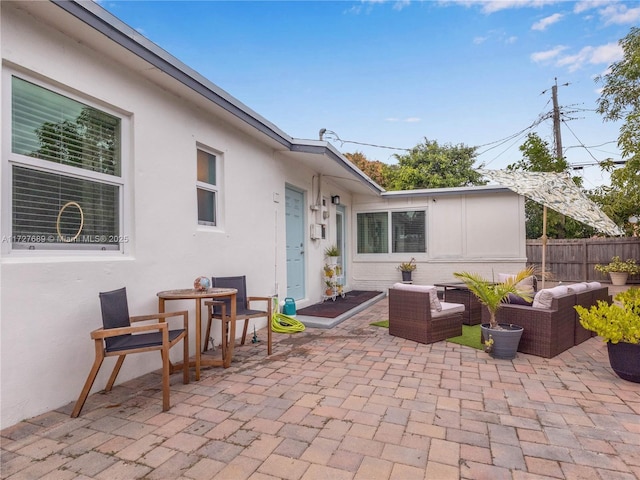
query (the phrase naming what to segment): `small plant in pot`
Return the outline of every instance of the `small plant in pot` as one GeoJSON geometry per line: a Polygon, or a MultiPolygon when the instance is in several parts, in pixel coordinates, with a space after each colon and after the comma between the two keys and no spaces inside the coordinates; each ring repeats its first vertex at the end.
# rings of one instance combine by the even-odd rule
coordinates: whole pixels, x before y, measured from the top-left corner
{"type": "Polygon", "coordinates": [[[599,272],[605,274],[609,274],[613,285],[625,285],[628,275],[635,275],[640,273],[640,265],[637,264],[635,259],[628,259],[624,261],[618,256],[614,256],[611,260],[609,264],[604,265],[600,264],[595,265],[594,269],[599,272]]]}
{"type": "Polygon", "coordinates": [[[416,263],[415,258],[411,258],[409,262],[403,262],[396,268],[401,271],[402,275],[402,281],[411,281],[412,277],[412,273],[417,267],[416,263]]]}
{"type": "Polygon", "coordinates": [[[614,297],[615,303],[610,304],[604,301],[599,301],[588,309],[581,306],[574,307],[577,312],[582,326],[586,329],[594,332],[606,342],[611,367],[620,378],[640,384],[640,288],[631,288],[626,291],[619,293],[614,297]]]}
{"type": "Polygon", "coordinates": [[[337,263],[337,259],[340,254],[338,247],[335,244],[325,248],[324,253],[325,257],[327,257],[328,261],[328,263],[332,265],[336,265],[337,263]]]}
{"type": "Polygon", "coordinates": [[[534,268],[530,267],[519,272],[503,282],[495,282],[484,278],[477,274],[466,272],[457,272],[453,275],[462,281],[467,287],[488,310],[490,315],[490,320],[488,324],[481,324],[485,346],[485,350],[495,358],[506,359],[514,359],[523,330],[522,326],[503,324],[497,324],[496,313],[503,303],[507,302],[510,294],[518,297],[528,302],[532,300],[530,291],[518,284],[534,274],[534,268]]]}

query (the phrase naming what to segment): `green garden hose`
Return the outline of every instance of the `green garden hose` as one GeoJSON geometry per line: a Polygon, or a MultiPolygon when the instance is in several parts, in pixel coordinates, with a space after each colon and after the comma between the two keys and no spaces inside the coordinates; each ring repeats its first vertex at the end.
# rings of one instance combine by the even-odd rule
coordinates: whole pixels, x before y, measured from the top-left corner
{"type": "Polygon", "coordinates": [[[274,298],[274,306],[271,321],[271,330],[277,333],[295,333],[304,331],[305,327],[303,323],[292,317],[278,312],[278,302],[277,298],[274,298]]]}

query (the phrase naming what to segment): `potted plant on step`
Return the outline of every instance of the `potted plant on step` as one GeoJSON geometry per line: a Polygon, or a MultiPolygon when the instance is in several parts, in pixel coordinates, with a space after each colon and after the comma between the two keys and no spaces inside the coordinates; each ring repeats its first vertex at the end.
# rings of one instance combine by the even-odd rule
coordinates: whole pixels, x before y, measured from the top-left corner
{"type": "Polygon", "coordinates": [[[403,282],[412,282],[412,273],[417,267],[415,262],[415,258],[411,258],[409,262],[404,262],[400,264],[397,268],[401,271],[402,277],[403,282]]]}
{"type": "Polygon", "coordinates": [[[603,265],[599,264],[595,265],[594,269],[599,272],[605,274],[609,274],[611,279],[612,285],[625,285],[629,275],[635,275],[640,273],[640,265],[636,264],[636,259],[628,259],[623,262],[619,256],[614,256],[611,260],[609,264],[603,265]]]}
{"type": "Polygon", "coordinates": [[[580,306],[574,307],[578,314],[582,326],[586,329],[594,332],[601,337],[607,344],[609,359],[611,367],[620,378],[633,382],[640,383],[640,288],[631,288],[626,291],[617,294],[614,298],[615,302],[611,304],[604,301],[599,301],[588,309],[580,306]]]}
{"type": "Polygon", "coordinates": [[[457,272],[453,275],[462,281],[477,298],[479,302],[487,307],[490,315],[490,323],[481,325],[482,337],[485,344],[485,349],[492,357],[502,359],[511,359],[515,358],[517,350],[523,330],[521,326],[510,324],[498,324],[496,314],[501,305],[506,302],[510,294],[515,295],[528,302],[532,300],[530,293],[526,288],[518,285],[522,281],[535,274],[534,268],[530,267],[521,271],[503,282],[494,282],[484,278],[477,274],[465,272],[457,272]]]}

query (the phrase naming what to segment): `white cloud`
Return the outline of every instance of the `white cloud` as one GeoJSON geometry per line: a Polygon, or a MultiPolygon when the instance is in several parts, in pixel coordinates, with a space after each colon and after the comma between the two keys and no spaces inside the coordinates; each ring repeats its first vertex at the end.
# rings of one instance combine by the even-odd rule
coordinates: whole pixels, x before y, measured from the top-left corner
{"type": "Polygon", "coordinates": [[[537,63],[546,62],[558,57],[560,53],[568,48],[565,46],[560,45],[549,50],[538,52],[534,52],[530,57],[532,61],[537,63]]]}
{"type": "Polygon", "coordinates": [[[493,13],[501,10],[517,8],[533,7],[537,8],[556,3],[559,1],[557,0],[478,0],[483,5],[482,9],[484,13],[493,13]]]}
{"type": "Polygon", "coordinates": [[[395,117],[389,117],[385,119],[385,121],[395,123],[399,122],[408,123],[416,123],[421,122],[421,118],[417,117],[409,117],[402,119],[395,117]]]}
{"type": "Polygon", "coordinates": [[[410,0],[398,0],[394,3],[393,8],[393,9],[399,11],[406,7],[410,5],[410,0]]]}
{"type": "Polygon", "coordinates": [[[544,31],[549,26],[556,23],[562,19],[564,15],[558,13],[554,14],[544,18],[537,22],[532,25],[531,29],[534,30],[544,31]]]}
{"type": "Polygon", "coordinates": [[[615,43],[610,43],[595,48],[592,56],[589,63],[596,64],[610,64],[617,61],[621,60],[623,57],[623,51],[620,45],[614,42],[615,43]]]}
{"type": "Polygon", "coordinates": [[[611,0],[581,0],[583,1],[578,1],[574,7],[574,13],[578,14],[591,9],[597,8],[601,6],[611,4],[611,0]]]}
{"type": "Polygon", "coordinates": [[[508,44],[512,44],[516,42],[518,38],[517,36],[507,36],[506,32],[499,30],[491,30],[484,36],[478,36],[474,37],[473,42],[475,45],[479,45],[491,40],[501,43],[508,44]]]}
{"type": "Polygon", "coordinates": [[[599,13],[605,22],[605,25],[618,24],[631,24],[640,21],[640,7],[630,8],[623,4],[610,4],[605,8],[599,10],[599,13]]]}
{"type": "Polygon", "coordinates": [[[608,65],[621,59],[623,54],[621,47],[616,43],[609,43],[604,45],[594,47],[592,46],[587,46],[583,48],[577,53],[570,55],[562,55],[562,52],[568,47],[559,46],[547,51],[541,52],[537,52],[531,55],[531,60],[537,63],[555,61],[554,65],[561,67],[566,67],[571,73],[587,65],[608,65]]]}

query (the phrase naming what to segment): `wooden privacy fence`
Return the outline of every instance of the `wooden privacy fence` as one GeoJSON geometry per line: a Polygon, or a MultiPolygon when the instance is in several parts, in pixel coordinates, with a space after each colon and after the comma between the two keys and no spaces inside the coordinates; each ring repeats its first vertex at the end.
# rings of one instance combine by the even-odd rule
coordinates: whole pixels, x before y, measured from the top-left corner
{"type": "MultiPolygon", "coordinates": [[[[551,275],[550,280],[568,282],[595,281],[610,282],[609,277],[594,270],[595,264],[608,264],[613,256],[618,256],[623,260],[633,258],[640,265],[640,237],[627,237],[623,238],[556,239],[548,239],[546,250],[546,270],[551,275]]],[[[542,264],[542,240],[527,240],[526,245],[527,259],[529,264],[535,266],[541,270],[542,264]]],[[[629,276],[627,283],[632,284],[640,284],[640,275],[629,276]]]]}

